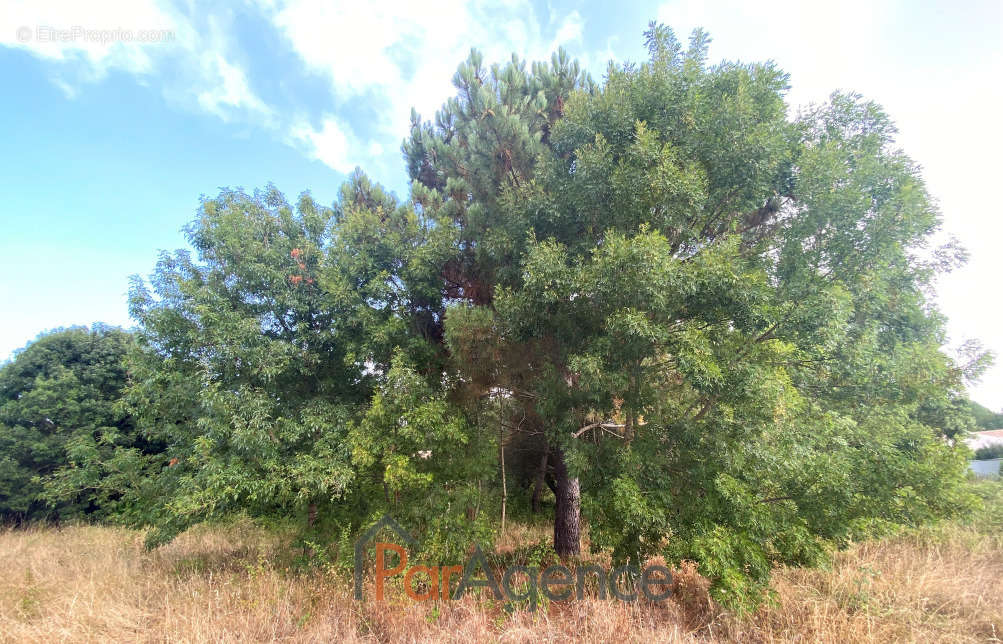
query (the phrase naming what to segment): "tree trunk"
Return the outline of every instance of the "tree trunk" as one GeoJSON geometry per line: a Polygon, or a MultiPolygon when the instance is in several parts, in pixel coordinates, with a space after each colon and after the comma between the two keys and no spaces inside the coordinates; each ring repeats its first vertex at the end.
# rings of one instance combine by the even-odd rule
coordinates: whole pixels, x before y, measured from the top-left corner
{"type": "Polygon", "coordinates": [[[556,492],[556,499],[554,529],[554,547],[557,554],[562,558],[580,554],[580,488],[578,479],[569,477],[563,452],[558,449],[553,452],[553,460],[556,492]]]}
{"type": "Polygon", "coordinates": [[[505,532],[506,516],[507,493],[505,467],[505,461],[504,444],[500,441],[501,480],[502,485],[501,508],[501,534],[503,537],[505,532]]]}
{"type": "Polygon", "coordinates": [[[544,450],[537,470],[532,498],[532,513],[537,515],[540,511],[540,505],[543,485],[545,481],[548,457],[548,452],[544,450]]]}

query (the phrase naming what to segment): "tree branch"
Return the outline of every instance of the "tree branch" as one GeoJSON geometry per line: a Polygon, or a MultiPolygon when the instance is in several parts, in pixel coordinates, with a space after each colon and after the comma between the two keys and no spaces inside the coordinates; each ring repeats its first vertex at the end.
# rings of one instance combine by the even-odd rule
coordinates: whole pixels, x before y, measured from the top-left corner
{"type": "MultiPolygon", "coordinates": [[[[606,429],[621,429],[625,428],[625,425],[608,422],[598,422],[582,427],[577,431],[572,433],[572,438],[577,438],[586,432],[597,428],[606,429]]],[[[610,432],[617,436],[622,438],[621,435],[610,432]]]]}

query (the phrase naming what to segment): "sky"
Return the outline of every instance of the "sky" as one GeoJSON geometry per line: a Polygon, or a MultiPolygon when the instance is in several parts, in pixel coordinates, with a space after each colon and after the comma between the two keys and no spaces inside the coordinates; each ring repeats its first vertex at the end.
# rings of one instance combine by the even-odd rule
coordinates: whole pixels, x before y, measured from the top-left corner
{"type": "Polygon", "coordinates": [[[939,281],[937,305],[948,316],[949,352],[973,338],[998,355],[998,363],[969,388],[974,399],[995,410],[1003,409],[1003,219],[996,189],[1002,180],[1003,1],[804,2],[800,1],[539,2],[520,0],[365,3],[311,0],[260,0],[237,3],[155,0],[104,2],[0,0],[0,257],[0,361],[47,329],[99,321],[131,327],[125,300],[129,275],[150,273],[160,251],[186,246],[182,228],[195,216],[201,195],[214,196],[221,187],[261,188],[271,181],[291,199],[306,189],[322,203],[331,203],[346,175],[358,166],[402,197],[408,193],[400,147],[413,108],[428,119],[451,93],[451,74],[474,46],[490,61],[505,62],[512,54],[538,61],[562,46],[599,80],[608,63],[643,60],[642,32],[653,18],[670,26],[684,40],[695,26],[711,33],[711,60],[773,60],[791,74],[790,110],[824,100],[834,90],[855,91],[883,105],[899,128],[898,144],[918,163],[945,219],[939,241],[957,238],[970,254],[969,264],[939,281]]]}

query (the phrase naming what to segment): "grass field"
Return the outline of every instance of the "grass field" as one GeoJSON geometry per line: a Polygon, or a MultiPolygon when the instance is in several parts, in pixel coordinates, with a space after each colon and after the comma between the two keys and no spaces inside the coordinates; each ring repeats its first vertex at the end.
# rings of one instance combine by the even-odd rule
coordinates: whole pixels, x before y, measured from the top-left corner
{"type": "MultiPolygon", "coordinates": [[[[756,613],[739,618],[709,602],[706,582],[689,567],[677,572],[674,599],[657,605],[595,600],[550,604],[543,610],[506,612],[498,603],[466,598],[454,602],[416,604],[400,597],[354,603],[345,573],[318,569],[302,573],[288,567],[288,550],[283,540],[246,522],[229,526],[194,529],[160,550],[146,552],[139,532],[99,526],[40,527],[0,531],[0,641],[158,641],[185,642],[274,641],[306,642],[361,641],[455,642],[672,641],[811,642],[997,642],[1003,639],[1003,536],[991,529],[950,524],[856,545],[836,555],[831,570],[776,569],[774,577],[775,598],[756,613]]],[[[541,538],[544,529],[516,525],[501,547],[512,547],[541,538]]]]}

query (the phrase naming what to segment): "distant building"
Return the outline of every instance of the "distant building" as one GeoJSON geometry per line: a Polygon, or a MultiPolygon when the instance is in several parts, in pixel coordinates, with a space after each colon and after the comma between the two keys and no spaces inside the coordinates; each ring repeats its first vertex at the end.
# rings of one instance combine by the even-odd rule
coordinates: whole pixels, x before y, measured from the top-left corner
{"type": "Polygon", "coordinates": [[[974,451],[981,448],[996,445],[1003,445],[1003,429],[996,429],[977,432],[973,432],[966,442],[967,446],[974,451]]]}
{"type": "MultiPolygon", "coordinates": [[[[974,451],[983,448],[998,445],[1003,445],[1003,429],[998,429],[978,432],[973,432],[970,437],[966,440],[966,445],[974,451]]],[[[990,460],[973,460],[969,462],[969,466],[976,476],[982,478],[998,478],[1000,475],[1000,467],[1001,459],[994,459],[990,460]]]]}

